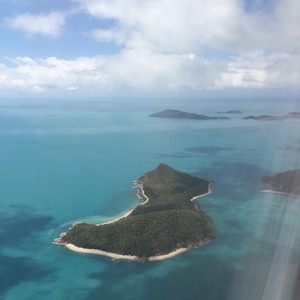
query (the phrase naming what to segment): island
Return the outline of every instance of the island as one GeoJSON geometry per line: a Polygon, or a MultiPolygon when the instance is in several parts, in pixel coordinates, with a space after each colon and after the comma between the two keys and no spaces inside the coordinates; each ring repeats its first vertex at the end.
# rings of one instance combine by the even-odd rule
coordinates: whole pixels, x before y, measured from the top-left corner
{"type": "Polygon", "coordinates": [[[287,120],[295,119],[293,120],[300,120],[300,112],[292,112],[290,113],[278,116],[268,115],[249,116],[243,118],[243,119],[248,120],[269,121],[280,120],[280,121],[287,120]]]}
{"type": "Polygon", "coordinates": [[[227,120],[231,118],[226,117],[212,117],[204,115],[200,115],[200,114],[186,112],[178,110],[170,109],[168,109],[149,115],[149,117],[163,118],[176,119],[184,119],[203,120],[214,120],[218,119],[223,120],[227,120]]]}
{"type": "Polygon", "coordinates": [[[195,204],[194,200],[211,192],[210,182],[176,170],[165,164],[160,164],[157,168],[145,174],[136,181],[137,194],[143,202],[124,216],[116,220],[102,224],[75,223],[68,232],[63,233],[54,243],[64,246],[73,251],[104,255],[116,259],[127,259],[141,262],[166,259],[190,249],[206,246],[215,238],[215,232],[214,225],[208,216],[195,204]]]}
{"type": "Polygon", "coordinates": [[[239,114],[243,113],[239,110],[228,110],[230,111],[220,112],[216,112],[219,114],[239,114]]]}
{"type": "Polygon", "coordinates": [[[266,176],[262,178],[263,182],[264,182],[271,185],[271,189],[269,190],[264,190],[264,192],[272,192],[290,195],[291,196],[295,196],[300,197],[300,170],[290,170],[285,172],[279,173],[273,176],[266,176]]]}

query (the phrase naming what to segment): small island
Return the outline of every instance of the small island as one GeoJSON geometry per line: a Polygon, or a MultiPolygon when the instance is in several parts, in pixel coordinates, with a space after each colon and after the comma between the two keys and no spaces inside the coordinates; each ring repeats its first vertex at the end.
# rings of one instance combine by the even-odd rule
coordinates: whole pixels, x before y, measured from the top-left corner
{"type": "Polygon", "coordinates": [[[211,219],[192,201],[211,192],[210,182],[176,170],[164,164],[160,164],[157,168],[145,174],[136,181],[139,196],[144,202],[124,216],[116,220],[103,224],[98,225],[83,223],[75,223],[68,232],[62,234],[53,243],[63,245],[73,251],[103,255],[118,259],[125,259],[139,261],[152,261],[165,259],[183,252],[189,249],[202,247],[210,243],[215,238],[215,230],[211,219]]]}
{"type": "Polygon", "coordinates": [[[184,119],[203,120],[227,120],[231,118],[225,117],[212,117],[204,115],[200,115],[200,114],[186,112],[178,110],[168,109],[160,112],[149,115],[149,117],[163,118],[176,119],[184,119]]]}
{"type": "Polygon", "coordinates": [[[263,182],[264,182],[271,185],[271,189],[269,190],[264,190],[264,192],[272,192],[290,195],[291,196],[295,196],[300,197],[300,170],[292,170],[280,173],[279,173],[273,176],[266,176],[262,178],[263,182]]]}
{"type": "Polygon", "coordinates": [[[243,119],[248,120],[268,121],[275,121],[280,120],[278,121],[291,120],[300,120],[300,112],[292,112],[290,113],[278,116],[268,115],[249,116],[243,118],[243,119]]]}
{"type": "Polygon", "coordinates": [[[219,112],[216,113],[220,114],[239,114],[243,113],[239,110],[230,110],[229,111],[219,112]]]}

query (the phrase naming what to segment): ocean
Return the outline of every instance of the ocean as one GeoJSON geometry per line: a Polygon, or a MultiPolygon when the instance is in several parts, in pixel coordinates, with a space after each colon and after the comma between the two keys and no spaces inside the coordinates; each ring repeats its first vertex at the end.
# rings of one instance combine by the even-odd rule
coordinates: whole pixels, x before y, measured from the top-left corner
{"type": "Polygon", "coordinates": [[[114,299],[255,300],[299,300],[300,256],[300,200],[289,196],[260,192],[266,188],[260,177],[288,170],[300,168],[300,121],[293,120],[265,122],[241,119],[245,116],[263,114],[281,114],[300,110],[300,103],[292,100],[232,100],[170,99],[126,99],[1,99],[0,105],[0,299],[114,299]],[[165,163],[181,171],[213,181],[213,193],[196,201],[199,205],[214,222],[217,232],[216,240],[205,248],[192,250],[168,260],[149,263],[138,263],[126,261],[113,261],[106,257],[74,253],[60,246],[53,245],[52,241],[77,221],[101,223],[122,215],[140,203],[132,182],[155,167],[160,163],[165,163]],[[215,112],[236,109],[242,110],[242,114],[230,115],[231,120],[209,120],[205,121],[150,118],[150,114],[166,108],[172,108],[209,115],[220,116],[215,112]]]}

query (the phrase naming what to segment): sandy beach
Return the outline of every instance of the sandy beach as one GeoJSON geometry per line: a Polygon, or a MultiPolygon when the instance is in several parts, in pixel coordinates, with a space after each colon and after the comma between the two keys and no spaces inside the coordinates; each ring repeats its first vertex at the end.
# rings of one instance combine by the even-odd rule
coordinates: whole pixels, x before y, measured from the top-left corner
{"type": "MultiPolygon", "coordinates": [[[[75,252],[87,254],[92,254],[106,256],[111,258],[115,260],[121,259],[135,261],[142,261],[144,260],[136,256],[128,255],[123,255],[111,252],[104,251],[95,249],[90,249],[78,247],[70,243],[64,243],[60,241],[60,237],[54,240],[53,244],[66,246],[65,247],[68,249],[75,252]]],[[[191,247],[189,248],[180,248],[176,250],[166,254],[148,257],[146,261],[159,261],[171,258],[187,251],[195,247],[191,247]]],[[[143,184],[136,181],[134,187],[138,188],[137,196],[144,201],[141,205],[145,204],[150,200],[144,192],[143,184]]],[[[100,226],[107,224],[111,224],[129,216],[133,210],[131,210],[124,215],[116,219],[103,223],[95,225],[100,226]]],[[[190,201],[193,201],[197,199],[208,195],[212,193],[211,182],[208,187],[208,193],[193,197],[190,201]]],[[[199,246],[200,247],[206,246],[210,242],[206,242],[199,246]]],[[[61,233],[61,237],[65,235],[67,233],[61,233]]],[[[73,226],[77,224],[78,223],[74,223],[73,226]]]]}
{"type": "Polygon", "coordinates": [[[140,259],[136,256],[126,255],[122,255],[110,252],[94,249],[89,249],[78,247],[72,244],[68,243],[63,245],[70,250],[76,252],[88,254],[93,254],[105,256],[109,257],[113,259],[122,259],[136,261],[140,259]]]}
{"type": "MultiPolygon", "coordinates": [[[[135,261],[141,261],[141,258],[137,257],[138,256],[124,255],[118,254],[95,249],[89,249],[78,247],[72,244],[68,243],[63,245],[70,250],[74,252],[82,253],[87,254],[92,254],[106,256],[116,260],[121,259],[135,261]]],[[[147,260],[151,261],[155,261],[164,260],[170,258],[171,258],[188,250],[190,249],[186,248],[181,248],[167,254],[149,257],[147,260]]]]}
{"type": "MultiPolygon", "coordinates": [[[[145,205],[149,200],[149,198],[145,195],[143,187],[143,184],[136,181],[134,183],[134,188],[136,188],[138,189],[137,193],[137,197],[142,200],[144,202],[139,205],[145,205]]],[[[104,222],[106,223],[96,224],[98,226],[115,223],[116,222],[122,219],[127,217],[132,213],[133,209],[131,210],[120,217],[110,221],[104,222]]]]}
{"type": "Polygon", "coordinates": [[[111,224],[116,222],[122,219],[127,217],[132,213],[133,209],[131,210],[120,217],[110,221],[104,222],[106,223],[96,224],[96,226],[100,226],[108,224],[111,224]]]}
{"type": "Polygon", "coordinates": [[[298,195],[291,194],[283,192],[275,191],[274,191],[270,189],[266,190],[262,190],[261,192],[268,193],[272,193],[286,195],[291,197],[300,198],[300,196],[298,195]]]}
{"type": "Polygon", "coordinates": [[[212,184],[213,183],[209,183],[208,188],[208,192],[204,194],[193,197],[191,200],[192,201],[196,200],[200,198],[211,194],[212,192],[212,186],[211,188],[212,184]]]}
{"type": "Polygon", "coordinates": [[[143,183],[136,181],[134,183],[134,188],[135,188],[139,189],[137,191],[137,197],[142,200],[145,201],[140,205],[142,205],[146,204],[149,200],[149,199],[145,193],[143,187],[143,183]]]}
{"type": "Polygon", "coordinates": [[[188,248],[180,248],[167,254],[154,256],[148,258],[149,261],[158,261],[168,259],[185,252],[190,249],[188,248]]]}

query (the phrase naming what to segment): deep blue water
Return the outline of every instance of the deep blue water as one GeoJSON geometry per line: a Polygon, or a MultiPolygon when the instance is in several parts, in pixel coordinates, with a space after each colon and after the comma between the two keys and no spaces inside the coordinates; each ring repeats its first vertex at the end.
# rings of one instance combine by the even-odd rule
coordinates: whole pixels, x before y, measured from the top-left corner
{"type": "Polygon", "coordinates": [[[262,193],[264,186],[260,180],[262,176],[300,167],[300,121],[259,122],[241,119],[244,115],[259,114],[280,114],[285,112],[300,111],[300,106],[297,102],[256,100],[251,101],[162,99],[49,100],[1,100],[0,106],[0,299],[132,299],[275,300],[296,300],[300,274],[300,199],[281,195],[262,193]],[[161,162],[188,173],[214,181],[212,194],[198,200],[199,204],[213,220],[217,229],[217,239],[210,245],[202,249],[193,250],[166,261],[141,264],[123,261],[112,261],[104,257],[72,253],[62,247],[52,245],[53,239],[70,227],[73,222],[83,220],[96,223],[102,222],[123,214],[138,204],[132,182],[144,173],[154,168],[161,162]],[[152,113],[165,108],[175,108],[212,115],[219,111],[238,109],[243,110],[243,115],[232,115],[232,120],[217,121],[167,120],[147,117],[152,113]]]}

